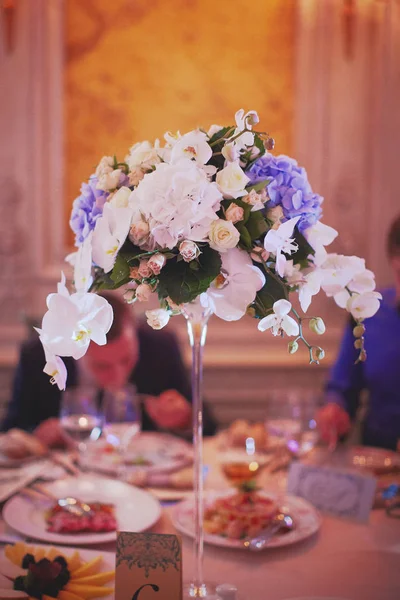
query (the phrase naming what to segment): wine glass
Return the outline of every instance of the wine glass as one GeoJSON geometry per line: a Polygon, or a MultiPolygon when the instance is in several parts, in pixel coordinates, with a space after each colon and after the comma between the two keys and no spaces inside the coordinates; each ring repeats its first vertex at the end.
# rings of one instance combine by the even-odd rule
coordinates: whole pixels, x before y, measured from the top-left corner
{"type": "Polygon", "coordinates": [[[99,405],[99,391],[95,388],[84,386],[77,386],[67,390],[62,394],[60,416],[60,425],[68,436],[77,442],[78,448],[81,453],[86,452],[88,441],[96,441],[100,436],[102,432],[103,422],[103,415],[99,405]]]}
{"type": "Polygon", "coordinates": [[[253,437],[249,436],[243,440],[243,444],[239,447],[229,448],[219,452],[219,459],[220,467],[226,479],[234,486],[240,486],[247,483],[254,482],[260,473],[265,463],[265,456],[256,448],[256,441],[253,437]]]}
{"type": "Polygon", "coordinates": [[[141,432],[141,396],[137,394],[135,386],[131,384],[127,384],[118,390],[105,390],[103,398],[104,422],[104,432],[107,442],[114,447],[120,456],[121,466],[121,474],[125,474],[128,455],[132,440],[141,432]]]}

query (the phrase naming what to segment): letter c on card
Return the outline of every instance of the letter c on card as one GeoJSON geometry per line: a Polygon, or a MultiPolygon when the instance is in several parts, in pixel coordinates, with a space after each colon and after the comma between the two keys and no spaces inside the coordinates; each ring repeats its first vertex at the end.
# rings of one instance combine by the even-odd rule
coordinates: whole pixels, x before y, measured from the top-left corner
{"type": "Polygon", "coordinates": [[[132,598],[132,600],[138,600],[140,592],[146,587],[151,587],[153,591],[158,592],[160,587],[154,584],[146,584],[142,586],[135,592],[135,593],[132,598]]]}

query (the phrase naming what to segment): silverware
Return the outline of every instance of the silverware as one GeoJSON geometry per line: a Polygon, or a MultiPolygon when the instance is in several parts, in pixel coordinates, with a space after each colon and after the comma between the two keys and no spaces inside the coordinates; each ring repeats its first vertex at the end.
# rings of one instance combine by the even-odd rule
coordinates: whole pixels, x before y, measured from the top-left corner
{"type": "Polygon", "coordinates": [[[50,492],[41,484],[37,484],[30,488],[26,488],[21,492],[26,496],[34,500],[43,500],[43,498],[49,499],[56,503],[64,510],[79,517],[86,516],[91,516],[93,512],[89,504],[81,501],[76,498],[71,496],[62,498],[58,498],[50,492]]]}
{"type": "Polygon", "coordinates": [[[275,517],[270,525],[259,533],[256,537],[246,539],[243,543],[244,547],[249,550],[255,552],[261,551],[268,543],[275,534],[282,530],[290,531],[294,529],[295,525],[293,518],[288,513],[280,512],[275,517]]]}

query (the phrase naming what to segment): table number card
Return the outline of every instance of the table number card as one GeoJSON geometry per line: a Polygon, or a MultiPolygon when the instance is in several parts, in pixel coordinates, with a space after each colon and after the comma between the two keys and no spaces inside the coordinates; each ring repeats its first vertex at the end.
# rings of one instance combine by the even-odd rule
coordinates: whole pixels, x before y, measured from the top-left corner
{"type": "Polygon", "coordinates": [[[367,521],[374,501],[376,485],[376,480],[372,477],[346,471],[341,471],[334,468],[306,465],[299,463],[294,463],[290,468],[288,480],[288,493],[300,496],[313,504],[318,509],[339,516],[362,522],[367,521]]]}
{"type": "Polygon", "coordinates": [[[175,535],[169,535],[149,533],[141,533],[119,532],[117,540],[115,589],[115,600],[182,600],[182,556],[180,539],[175,535]]]}

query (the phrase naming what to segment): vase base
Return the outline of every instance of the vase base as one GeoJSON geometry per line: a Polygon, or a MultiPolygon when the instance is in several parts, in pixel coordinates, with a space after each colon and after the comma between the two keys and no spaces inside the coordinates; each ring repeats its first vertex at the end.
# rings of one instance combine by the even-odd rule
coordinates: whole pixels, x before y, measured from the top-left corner
{"type": "Polygon", "coordinates": [[[210,582],[205,582],[200,585],[196,584],[192,582],[185,582],[183,588],[183,600],[190,600],[194,598],[202,598],[207,599],[216,598],[215,593],[216,585],[210,582]]]}

